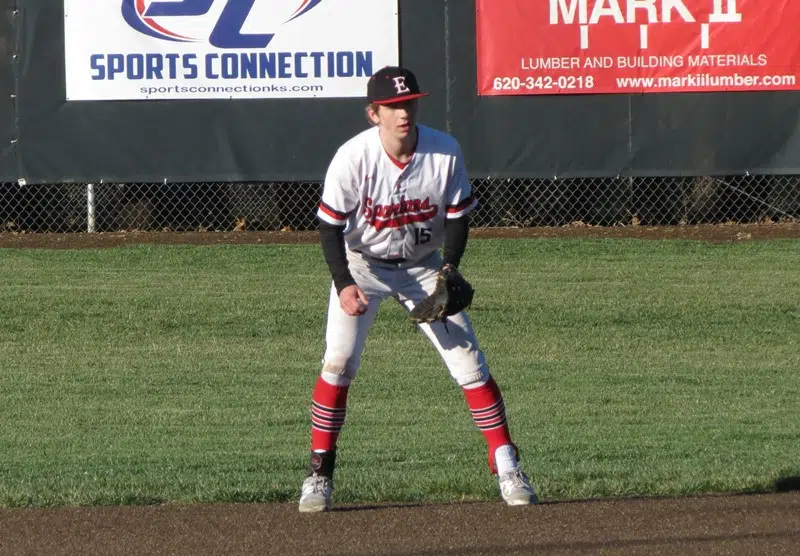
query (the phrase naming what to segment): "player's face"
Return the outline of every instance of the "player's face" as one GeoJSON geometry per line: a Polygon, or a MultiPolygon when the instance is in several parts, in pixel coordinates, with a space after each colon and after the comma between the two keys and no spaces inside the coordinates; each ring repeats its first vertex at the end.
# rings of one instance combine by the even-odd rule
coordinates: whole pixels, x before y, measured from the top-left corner
{"type": "Polygon", "coordinates": [[[407,137],[411,132],[416,124],[417,106],[418,108],[417,99],[410,100],[386,105],[380,105],[375,115],[377,119],[377,123],[381,126],[383,130],[400,139],[407,137]]]}

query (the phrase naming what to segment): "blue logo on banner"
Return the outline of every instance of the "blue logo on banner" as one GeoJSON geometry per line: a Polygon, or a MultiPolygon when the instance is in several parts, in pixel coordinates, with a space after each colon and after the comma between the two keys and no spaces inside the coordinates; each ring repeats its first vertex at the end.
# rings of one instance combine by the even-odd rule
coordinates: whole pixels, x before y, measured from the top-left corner
{"type": "MultiPolygon", "coordinates": [[[[216,0],[152,1],[147,7],[145,0],[122,0],[122,15],[127,24],[138,32],[157,39],[180,42],[200,42],[202,38],[185,36],[170,30],[162,20],[171,17],[184,17],[201,16],[207,14],[216,0]]],[[[266,48],[275,34],[243,34],[241,30],[256,0],[220,0],[226,3],[208,38],[209,43],[216,47],[226,49],[255,49],[266,48]]],[[[322,0],[297,0],[301,3],[284,23],[291,21],[307,13],[322,2],[322,0]]]]}

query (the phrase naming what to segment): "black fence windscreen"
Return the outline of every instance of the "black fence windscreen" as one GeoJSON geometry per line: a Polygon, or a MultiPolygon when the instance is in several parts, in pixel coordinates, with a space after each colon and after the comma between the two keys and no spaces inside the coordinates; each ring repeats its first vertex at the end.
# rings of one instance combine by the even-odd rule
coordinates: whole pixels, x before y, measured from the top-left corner
{"type": "MultiPolygon", "coordinates": [[[[423,87],[434,93],[422,102],[422,122],[450,131],[461,141],[470,174],[477,178],[526,178],[530,179],[771,174],[800,174],[799,94],[792,92],[537,96],[533,97],[479,97],[476,93],[475,5],[473,1],[399,0],[401,61],[416,72],[423,87]]],[[[365,126],[363,99],[326,99],[66,102],[65,98],[64,9],[62,0],[29,0],[17,8],[15,0],[3,0],[4,16],[0,22],[0,171],[3,181],[34,184],[73,182],[319,182],[336,147],[365,126]]]]}
{"type": "Polygon", "coordinates": [[[16,7],[16,0],[0,0],[0,7],[2,7],[2,17],[0,17],[0,175],[4,180],[17,179],[18,175],[17,155],[18,135],[16,117],[16,104],[17,96],[16,83],[17,59],[15,55],[17,49],[16,40],[18,35],[15,30],[18,14],[16,7]]]}

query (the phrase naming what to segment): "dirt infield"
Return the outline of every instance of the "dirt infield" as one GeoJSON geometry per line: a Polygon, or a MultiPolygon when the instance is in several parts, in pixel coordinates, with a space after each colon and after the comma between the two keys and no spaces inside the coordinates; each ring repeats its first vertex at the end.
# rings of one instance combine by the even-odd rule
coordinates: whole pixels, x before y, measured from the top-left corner
{"type": "MultiPolygon", "coordinates": [[[[677,239],[722,242],[800,238],[800,222],[741,225],[736,224],[720,225],[657,227],[632,226],[624,227],[594,227],[577,224],[571,226],[547,228],[498,228],[476,229],[470,232],[472,238],[628,238],[651,239],[677,239]]],[[[130,231],[118,232],[67,234],[56,233],[40,234],[16,233],[0,233],[0,248],[101,248],[140,244],[170,244],[193,245],[290,243],[309,243],[318,241],[318,233],[285,231],[275,232],[147,232],[130,231]]]]}
{"type": "Polygon", "coordinates": [[[0,551],[4,554],[182,554],[337,555],[499,555],[592,553],[615,554],[796,554],[800,541],[800,491],[770,495],[720,496],[674,499],[545,503],[533,507],[509,508],[499,502],[412,506],[346,507],[328,514],[300,514],[294,504],[268,504],[170,505],[133,507],[0,510],[0,551]]]}
{"type": "MultiPolygon", "coordinates": [[[[343,506],[327,515],[301,515],[294,504],[169,504],[154,506],[0,509],[0,554],[290,554],[491,555],[600,553],[615,554],[796,554],[800,543],[800,492],[795,478],[771,494],[541,503],[533,508],[508,508],[499,502],[428,505],[343,506]]],[[[316,232],[143,233],[124,232],[92,234],[0,234],[0,248],[97,248],[139,244],[241,244],[314,242],[318,239],[316,232]]],[[[549,238],[554,237],[678,239],[729,242],[800,237],[800,223],[752,225],[594,228],[579,225],[561,228],[474,230],[473,237],[549,238]]]]}

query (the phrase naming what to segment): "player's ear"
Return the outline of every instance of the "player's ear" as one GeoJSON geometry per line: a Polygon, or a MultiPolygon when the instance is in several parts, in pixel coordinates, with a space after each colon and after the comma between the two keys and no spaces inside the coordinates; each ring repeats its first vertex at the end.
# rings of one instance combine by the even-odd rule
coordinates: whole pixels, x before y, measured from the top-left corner
{"type": "Polygon", "coordinates": [[[379,125],[380,121],[379,114],[379,105],[374,103],[370,103],[365,109],[365,113],[368,121],[371,125],[375,126],[379,125]]]}

